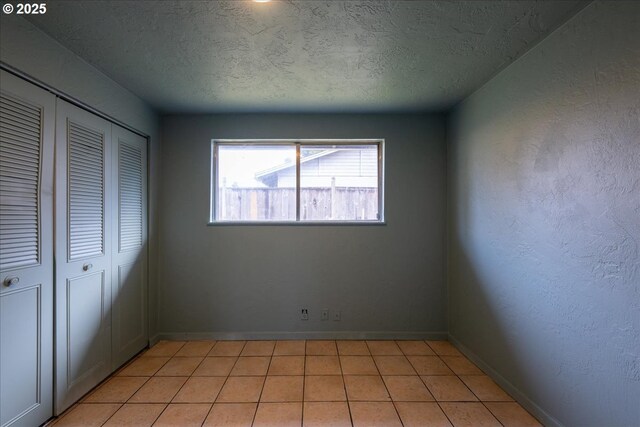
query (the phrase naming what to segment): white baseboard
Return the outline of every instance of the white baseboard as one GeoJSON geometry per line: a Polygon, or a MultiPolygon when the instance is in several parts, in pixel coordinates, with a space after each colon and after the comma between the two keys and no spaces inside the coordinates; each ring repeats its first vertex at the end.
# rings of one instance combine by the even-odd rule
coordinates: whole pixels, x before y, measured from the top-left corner
{"type": "Polygon", "coordinates": [[[436,332],[418,331],[414,332],[400,331],[316,331],[294,332],[272,332],[201,332],[195,333],[173,332],[161,332],[150,338],[150,345],[152,346],[160,340],[204,340],[208,339],[215,340],[293,340],[334,339],[357,340],[386,340],[390,339],[399,340],[423,340],[427,339],[440,340],[446,340],[448,336],[447,332],[436,332]]]}
{"type": "Polygon", "coordinates": [[[551,427],[565,427],[560,422],[545,411],[538,405],[485,362],[473,352],[462,344],[453,336],[450,333],[447,338],[467,357],[480,368],[509,394],[520,404],[538,419],[544,426],[551,427]]]}

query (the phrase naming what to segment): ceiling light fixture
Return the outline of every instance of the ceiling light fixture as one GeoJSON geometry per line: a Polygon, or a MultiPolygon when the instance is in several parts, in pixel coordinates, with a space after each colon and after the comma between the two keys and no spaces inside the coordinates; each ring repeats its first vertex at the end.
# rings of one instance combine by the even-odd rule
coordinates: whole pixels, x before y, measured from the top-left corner
{"type": "Polygon", "coordinates": [[[259,3],[267,3],[271,1],[272,0],[253,0],[254,2],[259,3]]]}

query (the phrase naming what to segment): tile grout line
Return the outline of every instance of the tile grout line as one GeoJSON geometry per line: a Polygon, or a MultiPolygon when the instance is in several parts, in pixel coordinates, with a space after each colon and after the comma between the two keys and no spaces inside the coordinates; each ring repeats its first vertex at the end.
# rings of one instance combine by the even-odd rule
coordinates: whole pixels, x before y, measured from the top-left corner
{"type": "Polygon", "coordinates": [[[304,340],[304,345],[303,366],[303,380],[302,399],[301,406],[302,404],[301,421],[301,426],[305,425],[304,424],[304,418],[305,398],[306,376],[306,348],[307,340],[304,340]]]}
{"type": "MultiPolygon", "coordinates": [[[[148,380],[145,384],[155,377],[158,372],[173,359],[178,352],[184,347],[185,343],[183,343],[177,351],[171,356],[169,356],[168,360],[157,370],[155,372],[148,380]]],[[[184,385],[184,383],[180,388],[171,398],[165,405],[163,409],[153,421],[152,426],[158,420],[167,409],[173,399],[177,395],[179,391],[184,385]]],[[[127,401],[127,402],[137,393],[136,391],[127,401]]],[[[152,355],[148,357],[153,357],[152,355]]],[[[144,404],[143,402],[140,403],[144,404]]]]}
{"type": "MultiPolygon", "coordinates": [[[[238,361],[243,350],[246,345],[246,340],[242,347],[238,353],[238,356],[235,356],[236,358],[228,373],[225,377],[225,379],[216,398],[213,403],[209,412],[205,418],[204,423],[209,415],[213,409],[213,406],[217,401],[228,380],[230,377],[230,375],[238,361]]],[[[213,346],[212,348],[208,354],[212,351],[213,351],[213,346]]],[[[218,356],[219,357],[229,357],[227,356],[218,356]]],[[[217,340],[216,344],[218,343],[222,341],[218,341],[217,340]]],[[[212,356],[212,357],[216,357],[216,356],[212,356]]],[[[255,414],[254,412],[254,416],[255,418],[255,414]]],[[[207,357],[206,355],[205,358],[207,357]]]]}
{"type": "MultiPolygon", "coordinates": [[[[259,409],[262,395],[264,388],[265,387],[269,369],[271,365],[273,357],[273,355],[277,341],[274,341],[274,345],[271,351],[271,355],[269,359],[269,364],[267,367],[267,371],[265,374],[264,379],[260,393],[258,397],[258,400],[256,404],[256,408],[252,421],[252,427],[255,423],[255,421],[259,409]]],[[[245,348],[247,344],[247,342],[246,341],[245,344],[245,348]]],[[[239,356],[238,359],[239,360],[241,356],[239,356]]]]}
{"type": "MultiPolygon", "coordinates": [[[[210,414],[213,409],[213,406],[219,395],[222,390],[222,388],[226,382],[226,377],[225,380],[221,386],[220,389],[217,394],[205,416],[201,424],[201,427],[204,426],[205,423],[210,414]]],[[[213,344],[209,350],[206,353],[203,358],[203,359],[196,369],[194,370],[189,378],[193,378],[193,375],[206,359],[210,351],[212,351],[214,346],[216,345],[218,341],[216,339],[213,343],[213,344]]],[[[188,379],[187,382],[189,381],[188,379]]]]}
{"type": "MultiPolygon", "coordinates": [[[[436,399],[435,394],[434,396],[434,400],[435,400],[438,407],[450,424],[452,426],[456,426],[442,407],[439,400],[436,399]]],[[[431,347],[427,341],[425,339],[425,342],[427,345],[433,352],[438,358],[440,360],[441,360],[438,354],[435,350],[435,349],[431,347]]],[[[420,376],[422,382],[423,382],[427,388],[431,393],[431,391],[428,386],[420,376]]]]}
{"type": "MultiPolygon", "coordinates": [[[[436,399],[435,398],[424,382],[422,380],[416,369],[408,358],[408,356],[402,348],[398,344],[396,339],[396,344],[400,349],[404,357],[411,367],[415,373],[415,375],[425,387],[430,396],[433,397],[435,403],[436,399]]],[[[393,405],[403,426],[404,426],[404,422],[400,414],[396,403],[401,403],[402,401],[397,402],[392,398],[393,405]]],[[[425,345],[430,349],[430,348],[425,341],[425,345]]],[[[422,401],[415,401],[418,402],[424,402],[422,401]]],[[[383,380],[384,383],[384,377],[383,380]]],[[[385,384],[386,387],[386,381],[385,384]]],[[[375,358],[374,361],[375,363],[375,358]]]]}
{"type": "MultiPolygon", "coordinates": [[[[177,395],[182,391],[189,380],[194,378],[194,374],[206,359],[217,344],[225,341],[220,341],[216,340],[207,353],[192,371],[187,375],[172,375],[166,376],[157,374],[168,364],[186,357],[197,357],[189,355],[179,355],[186,345],[185,341],[170,357],[162,354],[146,356],[144,351],[133,357],[133,359],[123,365],[117,370],[106,378],[98,385],[91,390],[75,403],[61,416],[51,420],[45,425],[51,427],[63,421],[68,415],[76,411],[81,405],[110,404],[116,406],[115,410],[99,425],[103,426],[108,423],[118,413],[123,409],[125,405],[160,404],[165,405],[155,418],[153,422],[157,422],[172,404],[184,404],[201,403],[199,402],[173,402],[177,395]],[[186,377],[185,381],[180,386],[168,402],[130,402],[133,397],[154,378],[170,378],[173,377],[186,377]],[[102,388],[112,381],[118,379],[135,378],[142,378],[146,379],[140,385],[136,386],[130,396],[123,400],[118,402],[114,401],[103,401],[87,402],[86,400],[96,393],[102,388]],[[144,358],[147,359],[159,358],[167,356],[167,360],[150,375],[127,375],[123,376],[118,374],[136,362],[144,358]]],[[[425,339],[424,341],[428,348],[432,351],[434,356],[451,371],[451,375],[435,375],[438,376],[450,376],[456,378],[470,394],[477,401],[459,400],[448,400],[438,401],[434,396],[434,402],[447,420],[453,425],[453,421],[445,411],[443,405],[451,403],[463,404],[476,403],[481,403],[483,407],[498,425],[504,426],[505,424],[497,418],[496,414],[491,410],[487,404],[497,402],[507,403],[510,402],[519,405],[517,401],[511,400],[489,400],[485,401],[464,382],[462,377],[472,377],[487,376],[481,369],[479,373],[465,373],[464,365],[456,373],[444,358],[465,359],[468,361],[464,355],[455,354],[451,354],[448,348],[440,349],[440,355],[425,339]]],[[[215,404],[220,396],[221,391],[228,382],[231,377],[231,373],[239,362],[241,357],[251,357],[241,355],[249,342],[245,340],[228,374],[226,375],[218,393],[213,400],[200,425],[205,424],[212,411],[215,404]]],[[[351,403],[348,396],[345,378],[344,370],[342,365],[341,354],[339,350],[337,340],[331,340],[339,365],[341,377],[343,381],[343,388],[349,412],[350,421],[352,426],[354,425],[351,403]]],[[[400,416],[396,402],[393,398],[386,383],[376,360],[371,352],[370,347],[367,340],[362,340],[373,362],[379,377],[381,379],[399,420],[401,425],[405,423],[400,416]]],[[[274,343],[270,353],[265,379],[262,385],[252,420],[252,425],[255,424],[257,417],[257,410],[260,404],[263,395],[270,369],[273,363],[273,359],[278,340],[274,340],[274,343]]],[[[304,341],[302,396],[301,407],[301,416],[300,423],[304,424],[304,411],[306,394],[305,391],[306,384],[307,348],[308,340],[304,341]]],[[[397,375],[402,376],[418,377],[429,392],[431,391],[405,352],[398,344],[398,340],[388,340],[400,348],[400,353],[412,368],[415,373],[411,374],[397,375]]],[[[293,401],[283,401],[283,403],[297,403],[293,401]]],[[[479,392],[482,392],[483,388],[479,388],[479,392]]],[[[382,354],[377,356],[382,357],[386,355],[382,354]]],[[[405,402],[414,402],[412,399],[405,402]]],[[[528,411],[524,410],[527,414],[531,415],[528,411]]],[[[369,401],[374,404],[377,401],[369,401]]],[[[534,421],[538,421],[534,416],[534,421]]],[[[397,376],[391,374],[388,376],[397,376]]],[[[217,356],[210,356],[214,358],[217,356]]]]}
{"type": "MultiPolygon", "coordinates": [[[[113,378],[118,377],[120,372],[133,363],[141,358],[145,352],[150,349],[146,348],[132,357],[132,359],[126,362],[115,371],[86,393],[79,399],[71,405],[59,416],[53,418],[45,423],[44,426],[52,427],[69,414],[81,404],[101,387],[113,378]]],[[[153,374],[147,377],[147,381],[154,375],[153,374]]],[[[119,401],[114,403],[120,403],[119,401]]]]}
{"type": "MultiPolygon", "coordinates": [[[[342,363],[340,354],[336,341],[336,351],[338,354],[338,360],[340,368],[341,374],[341,378],[343,382],[343,387],[345,394],[345,398],[347,405],[351,426],[353,427],[354,425],[350,402],[347,391],[346,386],[346,384],[344,372],[342,367],[342,363]]],[[[365,342],[365,347],[366,345],[366,340],[365,342]]],[[[367,348],[368,350],[368,345],[367,348]]]]}
{"type": "MultiPolygon", "coordinates": [[[[85,396],[78,402],[84,403],[85,399],[94,393],[102,386],[107,383],[112,379],[118,376],[117,374],[123,371],[127,367],[132,364],[143,356],[146,351],[134,358],[131,362],[125,363],[123,367],[119,369],[113,374],[108,377],[97,386],[89,393],[85,396]]],[[[115,414],[121,410],[124,406],[150,379],[154,377],[156,373],[160,371],[175,355],[175,352],[174,355],[169,357],[167,361],[163,364],[150,376],[147,379],[133,394],[123,403],[118,402],[120,405],[116,411],[107,418],[100,426],[104,426],[115,414]]],[[[168,403],[163,410],[154,421],[154,424],[168,406],[168,403]]],[[[176,352],[176,353],[184,346],[184,342],[183,344],[176,352]]],[[[147,356],[150,357],[155,357],[153,356],[147,356]]],[[[164,357],[162,356],[156,356],[159,357],[164,357]]],[[[128,377],[133,377],[131,376],[125,376],[128,377]]]]}
{"type": "MultiPolygon", "coordinates": [[[[146,379],[125,401],[126,402],[117,402],[115,403],[120,403],[122,405],[101,425],[104,425],[108,423],[110,419],[114,417],[128,402],[152,377],[141,377],[146,379]]],[[[87,398],[97,391],[97,387],[91,394],[87,396],[87,398]]],[[[116,376],[112,376],[114,377],[109,377],[109,382],[112,379],[116,378],[116,376]]],[[[154,421],[154,423],[157,419],[157,417],[154,421]]]]}
{"type": "MultiPolygon", "coordinates": [[[[171,398],[166,404],[162,411],[160,412],[152,424],[153,425],[164,413],[167,409],[171,403],[171,402],[175,397],[186,382],[186,379],[185,382],[180,388],[171,398]]],[[[153,375],[151,378],[155,377],[158,372],[166,365],[171,361],[184,345],[186,343],[182,343],[184,344],[171,356],[169,358],[153,375]]]]}
{"type": "MultiPolygon", "coordinates": [[[[441,361],[453,372],[456,377],[464,386],[477,400],[489,413],[500,425],[504,427],[504,423],[500,422],[490,409],[485,405],[483,400],[466,384],[458,373],[454,371],[454,369],[447,362],[447,361],[442,358],[441,355],[438,355],[441,361]]],[[[444,355],[442,356],[455,357],[461,357],[454,355],[444,355]]],[[[458,403],[466,403],[464,400],[458,403]]],[[[482,370],[482,375],[486,375],[482,370]]],[[[463,357],[468,360],[465,356],[461,356],[463,357]]]]}
{"type": "MultiPolygon", "coordinates": [[[[504,424],[498,420],[495,416],[479,397],[467,385],[453,369],[448,364],[441,356],[458,356],[454,355],[441,355],[432,348],[437,357],[451,370],[456,377],[471,393],[477,400],[477,402],[481,403],[493,417],[502,427],[504,424]]],[[[438,405],[451,424],[454,425],[453,421],[449,417],[449,416],[442,407],[440,401],[437,401],[438,405]]],[[[460,401],[449,401],[448,403],[474,403],[476,402],[460,401]]],[[[483,371],[482,375],[486,375],[483,371]]]]}
{"type": "MultiPolygon", "coordinates": [[[[380,376],[384,386],[387,391],[391,402],[395,412],[402,426],[404,426],[404,422],[403,422],[401,417],[395,404],[395,402],[391,394],[376,362],[375,357],[372,357],[374,361],[374,364],[378,370],[380,376]]],[[[402,355],[417,375],[417,372],[404,353],[395,340],[392,341],[399,349],[402,355]]]]}

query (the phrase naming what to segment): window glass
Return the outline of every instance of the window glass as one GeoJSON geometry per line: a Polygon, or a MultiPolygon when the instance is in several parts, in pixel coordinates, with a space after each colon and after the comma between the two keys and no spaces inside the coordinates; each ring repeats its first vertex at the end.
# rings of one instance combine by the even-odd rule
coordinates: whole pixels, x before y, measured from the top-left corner
{"type": "Polygon", "coordinates": [[[301,156],[300,167],[300,220],[314,220],[318,221],[331,220],[347,221],[378,220],[378,145],[346,145],[301,146],[301,156]]]}
{"type": "Polygon", "coordinates": [[[296,221],[296,188],[295,181],[278,181],[278,175],[269,172],[281,168],[292,167],[295,171],[296,159],[296,145],[218,145],[217,178],[217,219],[223,221],[296,221]]]}
{"type": "Polygon", "coordinates": [[[379,222],[383,221],[382,208],[382,141],[361,141],[347,140],[319,142],[315,141],[214,141],[212,164],[212,221],[221,222],[379,222]]]}

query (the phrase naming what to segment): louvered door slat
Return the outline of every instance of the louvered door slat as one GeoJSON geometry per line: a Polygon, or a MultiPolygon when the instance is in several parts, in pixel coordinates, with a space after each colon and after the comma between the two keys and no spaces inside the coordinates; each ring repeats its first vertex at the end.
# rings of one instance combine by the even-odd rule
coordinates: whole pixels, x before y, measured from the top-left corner
{"type": "Polygon", "coordinates": [[[14,103],[0,100],[0,105],[2,106],[2,110],[0,114],[11,114],[16,115],[20,117],[24,117],[26,119],[31,119],[39,122],[39,114],[28,108],[22,108],[14,103]]]}
{"type": "Polygon", "coordinates": [[[35,133],[40,134],[40,120],[39,116],[33,117],[28,116],[11,111],[7,109],[3,109],[0,113],[0,117],[3,121],[12,122],[14,126],[18,126],[24,131],[31,134],[35,133]],[[33,132],[35,128],[36,132],[33,132]]]}
{"type": "Polygon", "coordinates": [[[143,227],[142,214],[143,216],[143,188],[142,184],[143,180],[143,171],[142,164],[143,154],[139,147],[131,146],[121,142],[118,148],[118,158],[119,204],[119,247],[120,251],[124,251],[140,247],[142,245],[143,227]]]}
{"type": "Polygon", "coordinates": [[[69,121],[68,136],[68,168],[69,172],[68,183],[69,217],[69,260],[104,254],[104,166],[103,162],[104,138],[103,134],[69,121]]]}
{"type": "Polygon", "coordinates": [[[40,125],[40,120],[39,116],[33,116],[13,111],[7,108],[3,108],[0,113],[0,117],[7,120],[14,121],[21,124],[25,127],[31,129],[40,125]]]}
{"type": "Polygon", "coordinates": [[[92,167],[96,162],[101,160],[97,158],[88,156],[85,158],[73,158],[72,161],[74,162],[73,169],[78,169],[83,170],[86,177],[93,176],[98,176],[100,171],[95,171],[88,168],[92,167]]]}
{"type": "Polygon", "coordinates": [[[40,117],[40,113],[35,111],[29,106],[24,107],[19,103],[12,102],[9,100],[4,99],[0,99],[0,105],[2,108],[2,110],[10,110],[22,114],[26,116],[35,117],[40,117]]]}
{"type": "Polygon", "coordinates": [[[40,134],[37,130],[31,129],[27,126],[25,126],[21,123],[11,120],[3,116],[0,123],[0,130],[7,135],[5,137],[25,141],[26,145],[30,145],[30,141],[34,139],[39,139],[40,134]]]}
{"type": "Polygon", "coordinates": [[[72,134],[69,135],[69,138],[74,139],[79,139],[86,138],[89,143],[89,145],[93,145],[93,142],[96,135],[96,131],[95,130],[80,126],[77,126],[72,134]]]}
{"type": "MultiPolygon", "coordinates": [[[[0,215],[0,219],[7,224],[15,225],[13,226],[17,227],[23,225],[26,227],[30,227],[34,224],[37,224],[37,217],[33,216],[31,219],[28,215],[14,215],[10,216],[6,215],[0,215]]],[[[1,232],[6,234],[11,232],[11,229],[2,228],[0,231],[1,232]]]]}
{"type": "Polygon", "coordinates": [[[36,148],[32,146],[32,137],[21,136],[12,134],[10,129],[0,128],[0,132],[3,133],[5,142],[13,147],[17,149],[28,150],[36,153],[40,152],[36,148]]]}
{"type": "Polygon", "coordinates": [[[14,144],[10,145],[2,143],[0,146],[0,151],[2,151],[4,156],[22,156],[34,158],[39,158],[39,153],[35,150],[27,150],[20,147],[14,144]]]}
{"type": "Polygon", "coordinates": [[[39,191],[42,121],[42,112],[40,108],[3,93],[0,97],[0,253],[0,270],[39,264],[39,191]]]}
{"type": "Polygon", "coordinates": [[[33,161],[29,162],[28,159],[15,159],[3,156],[2,162],[0,168],[0,174],[14,176],[14,172],[19,172],[26,176],[38,177],[39,173],[37,169],[35,171],[32,166],[33,161]]]}

